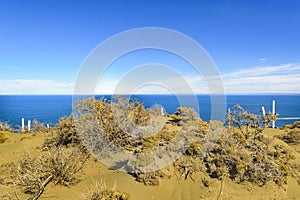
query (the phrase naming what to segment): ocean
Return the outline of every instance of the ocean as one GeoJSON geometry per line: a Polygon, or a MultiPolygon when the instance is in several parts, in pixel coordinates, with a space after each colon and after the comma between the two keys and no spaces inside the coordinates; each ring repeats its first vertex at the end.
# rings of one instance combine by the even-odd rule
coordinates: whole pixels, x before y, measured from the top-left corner
{"type": "MultiPolygon", "coordinates": [[[[0,95],[0,121],[8,122],[12,127],[17,128],[21,125],[21,118],[25,118],[25,121],[36,119],[41,122],[48,123],[52,125],[56,124],[60,117],[72,114],[72,95],[0,95]]],[[[256,114],[260,114],[261,106],[265,107],[266,113],[272,110],[272,100],[276,100],[276,113],[278,113],[280,117],[300,117],[300,95],[228,95],[226,98],[226,110],[234,107],[237,103],[250,112],[256,114]]],[[[156,104],[162,105],[167,113],[174,113],[180,104],[175,95],[134,95],[133,97],[144,103],[145,107],[149,108],[156,104]]],[[[208,95],[198,95],[197,98],[200,111],[199,115],[203,120],[207,121],[211,119],[211,97],[208,95]]],[[[286,121],[277,121],[275,126],[280,127],[289,123],[294,124],[294,120],[290,120],[286,121]]],[[[104,97],[110,98],[109,94],[104,97]]],[[[103,96],[96,96],[97,99],[103,96]]],[[[188,107],[192,107],[196,105],[191,105],[188,107]]],[[[223,121],[225,119],[218,119],[223,121]]]]}

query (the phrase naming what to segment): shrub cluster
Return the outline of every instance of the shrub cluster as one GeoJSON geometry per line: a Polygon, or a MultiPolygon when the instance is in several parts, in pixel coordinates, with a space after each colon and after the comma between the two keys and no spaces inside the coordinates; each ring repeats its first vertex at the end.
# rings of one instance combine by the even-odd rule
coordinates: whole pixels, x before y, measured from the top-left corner
{"type": "MultiPolygon", "coordinates": [[[[173,165],[180,175],[179,177],[192,178],[193,173],[201,171],[209,174],[211,178],[216,178],[223,180],[226,176],[236,182],[240,182],[247,181],[260,186],[267,184],[269,182],[274,182],[279,185],[286,184],[286,179],[289,174],[298,178],[300,170],[295,161],[296,157],[295,151],[285,143],[281,142],[275,138],[264,136],[262,133],[267,124],[274,120],[274,116],[263,117],[252,115],[239,106],[236,106],[234,110],[229,114],[228,118],[230,126],[225,128],[220,121],[210,121],[208,126],[201,126],[202,134],[196,134],[194,141],[186,151],[184,156],[176,161],[173,165]]],[[[290,136],[295,133],[289,132],[290,136]]],[[[287,139],[285,135],[281,137],[287,139]]]]}

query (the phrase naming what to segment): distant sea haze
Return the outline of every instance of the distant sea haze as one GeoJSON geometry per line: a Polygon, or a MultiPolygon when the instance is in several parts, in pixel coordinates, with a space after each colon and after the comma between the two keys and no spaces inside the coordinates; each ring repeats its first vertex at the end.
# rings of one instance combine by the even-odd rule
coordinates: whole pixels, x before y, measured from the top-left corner
{"type": "MultiPolygon", "coordinates": [[[[31,120],[36,119],[41,122],[52,124],[56,124],[60,117],[72,114],[72,95],[0,95],[0,121],[8,122],[10,124],[15,128],[21,125],[21,118],[25,118],[25,120],[31,120]]],[[[227,105],[226,110],[234,107],[237,103],[250,112],[256,114],[260,114],[261,106],[265,107],[266,112],[271,111],[272,107],[272,100],[276,100],[276,113],[279,113],[279,117],[300,117],[300,95],[226,95],[227,105]]],[[[156,104],[163,106],[167,113],[174,113],[180,105],[175,95],[134,95],[130,97],[136,98],[144,103],[145,107],[149,108],[156,104]]],[[[211,97],[208,95],[197,95],[197,97],[200,109],[200,118],[206,121],[210,120],[211,114],[211,97]]],[[[276,126],[281,127],[285,124],[294,123],[294,121],[290,120],[288,121],[277,121],[276,126]]],[[[112,98],[108,95],[104,95],[105,98],[112,98]]],[[[104,97],[100,95],[95,97],[97,98],[104,97]]],[[[193,108],[193,105],[188,106],[193,108]]],[[[220,119],[219,120],[224,121],[224,119],[220,119]]]]}

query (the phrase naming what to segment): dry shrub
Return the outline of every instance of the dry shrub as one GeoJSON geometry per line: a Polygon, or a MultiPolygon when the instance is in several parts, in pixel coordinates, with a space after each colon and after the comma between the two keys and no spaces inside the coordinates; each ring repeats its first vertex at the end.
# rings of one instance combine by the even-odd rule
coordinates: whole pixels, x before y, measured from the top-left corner
{"type": "Polygon", "coordinates": [[[0,165],[0,184],[7,185],[13,185],[15,183],[17,171],[16,163],[15,162],[12,162],[8,163],[0,165]]]}
{"type": "Polygon", "coordinates": [[[25,193],[36,193],[43,182],[48,178],[52,176],[52,180],[57,184],[63,185],[67,186],[68,185],[76,182],[85,162],[87,157],[80,152],[78,148],[65,148],[59,147],[57,148],[52,148],[42,156],[34,157],[27,153],[20,161],[18,167],[18,184],[22,186],[25,193]]]}
{"type": "Polygon", "coordinates": [[[202,159],[199,158],[201,157],[195,156],[189,156],[183,155],[185,156],[180,157],[177,161],[173,163],[173,165],[177,171],[174,171],[179,173],[179,175],[177,175],[177,180],[182,179],[186,180],[187,178],[191,178],[189,179],[194,180],[193,175],[194,174],[198,172],[204,172],[205,170],[205,166],[202,159]]]}
{"type": "Polygon", "coordinates": [[[154,171],[145,173],[136,173],[134,176],[136,177],[136,181],[140,182],[147,186],[152,186],[159,185],[159,181],[160,177],[163,177],[163,173],[162,175],[161,171],[157,170],[158,171],[154,171]]]}
{"type": "Polygon", "coordinates": [[[13,130],[13,128],[8,124],[10,123],[0,121],[0,131],[8,131],[12,132],[13,130]]]}
{"type": "Polygon", "coordinates": [[[52,129],[51,133],[51,137],[47,138],[44,143],[44,147],[49,147],[68,146],[78,146],[79,143],[80,145],[80,138],[77,133],[75,125],[75,120],[76,120],[74,115],[70,115],[69,117],[67,116],[62,117],[59,121],[58,126],[56,129],[52,129]]]}
{"type": "MultiPolygon", "coordinates": [[[[93,98],[83,100],[77,103],[76,111],[77,110],[79,114],[78,128],[87,124],[91,121],[96,121],[99,133],[95,134],[101,134],[106,136],[113,143],[120,148],[128,150],[133,150],[136,145],[137,138],[130,136],[130,134],[135,134],[136,129],[132,129],[137,125],[133,121],[129,116],[136,116],[139,114],[134,114],[135,105],[127,99],[118,98],[118,102],[114,103],[105,99],[96,100],[93,98]]],[[[88,136],[87,131],[93,130],[93,127],[85,127],[80,129],[81,133],[80,134],[84,136],[88,136]]],[[[136,109],[137,111],[141,109],[136,109]]],[[[142,123],[141,121],[137,123],[142,123]]]]}
{"type": "Polygon", "coordinates": [[[84,123],[84,120],[96,120],[103,133],[113,142],[118,146],[122,148],[127,148],[127,146],[129,151],[136,145],[137,139],[141,138],[143,132],[149,132],[153,131],[156,127],[155,118],[159,114],[154,110],[148,110],[144,108],[143,104],[135,100],[131,100],[127,98],[122,98],[121,96],[117,98],[116,102],[103,99],[96,100],[93,98],[83,100],[77,103],[76,111],[77,110],[82,123],[84,123]]]}
{"type": "Polygon", "coordinates": [[[133,109],[130,111],[129,116],[134,123],[140,126],[145,126],[149,124],[150,122],[150,116],[148,112],[144,107],[143,104],[137,101],[135,101],[133,105],[133,109]]]}
{"type": "Polygon", "coordinates": [[[274,182],[279,185],[286,184],[286,177],[291,173],[293,166],[291,163],[295,158],[293,150],[286,145],[277,144],[276,139],[267,137],[261,134],[265,126],[267,128],[266,119],[262,118],[263,122],[260,126],[260,117],[250,114],[239,106],[237,106],[235,111],[231,112],[229,117],[231,124],[237,127],[224,128],[221,122],[210,122],[209,131],[217,135],[214,136],[210,135],[210,139],[205,142],[211,149],[204,154],[204,160],[207,170],[211,177],[222,179],[226,176],[237,182],[248,181],[261,186],[266,184],[269,182],[274,182]]]}
{"type": "MultiPolygon", "coordinates": [[[[267,184],[269,182],[274,182],[279,185],[286,184],[286,179],[289,174],[297,178],[300,171],[296,161],[295,151],[287,145],[274,138],[265,136],[261,133],[276,116],[270,115],[263,117],[252,115],[239,106],[228,115],[230,127],[224,127],[222,122],[218,121],[210,121],[209,124],[202,123],[198,126],[200,131],[196,132],[194,140],[187,149],[182,157],[173,163],[176,170],[180,174],[179,178],[184,177],[184,179],[189,177],[193,180],[193,174],[200,171],[205,172],[212,178],[217,178],[222,181],[226,176],[238,183],[240,182],[247,181],[260,186],[267,184]]],[[[182,122],[180,114],[178,114],[178,124],[191,124],[194,120],[188,120],[182,122]]]]}
{"type": "Polygon", "coordinates": [[[44,124],[44,123],[39,122],[38,120],[34,119],[32,123],[33,129],[34,132],[43,131],[47,130],[46,129],[46,128],[44,124]]]}
{"type": "Polygon", "coordinates": [[[38,156],[33,156],[28,152],[20,159],[18,163],[11,163],[0,167],[1,171],[10,170],[6,172],[5,178],[2,178],[2,184],[12,184],[21,186],[24,193],[31,194],[33,199],[37,199],[41,195],[48,183],[52,181],[56,184],[67,186],[71,184],[76,183],[82,171],[82,169],[87,158],[84,154],[82,154],[78,148],[65,148],[60,147],[56,148],[52,148],[47,152],[43,152],[38,156]]]}
{"type": "MultiPolygon", "coordinates": [[[[128,160],[121,164],[128,171],[139,181],[149,185],[155,185],[159,183],[159,178],[164,176],[159,170],[147,173],[141,169],[152,163],[153,157],[143,156],[150,152],[158,152],[157,156],[166,156],[159,153],[166,149],[171,155],[183,153],[188,147],[188,142],[193,136],[204,134],[199,128],[201,124],[198,116],[193,109],[185,108],[178,108],[178,127],[169,132],[168,128],[164,127],[157,133],[154,132],[158,126],[157,119],[164,120],[165,116],[161,116],[160,109],[157,108],[150,110],[145,109],[143,105],[137,101],[118,97],[116,102],[103,99],[97,100],[93,98],[83,100],[77,103],[76,109],[78,113],[76,124],[78,134],[83,138],[83,142],[94,154],[106,156],[104,150],[109,147],[105,143],[113,144],[118,148],[136,153],[137,162],[132,163],[128,160]]],[[[109,152],[114,151],[114,149],[109,149],[109,152]]]]}
{"type": "Polygon", "coordinates": [[[80,196],[82,200],[130,200],[130,194],[116,190],[114,186],[112,189],[108,189],[105,183],[101,182],[100,184],[96,182],[92,189],[86,193],[81,194],[80,196]]]}

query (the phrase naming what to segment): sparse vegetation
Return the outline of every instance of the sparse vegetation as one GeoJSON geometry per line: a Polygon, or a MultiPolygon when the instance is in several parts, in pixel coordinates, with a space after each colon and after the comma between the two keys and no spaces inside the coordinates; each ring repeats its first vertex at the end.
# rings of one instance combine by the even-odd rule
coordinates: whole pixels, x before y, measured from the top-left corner
{"type": "Polygon", "coordinates": [[[39,122],[39,121],[35,119],[32,121],[33,131],[35,132],[39,132],[46,131],[46,127],[45,127],[44,123],[39,122]]]}
{"type": "Polygon", "coordinates": [[[122,192],[115,189],[115,185],[112,189],[108,189],[105,183],[103,182],[99,183],[97,181],[90,191],[87,192],[80,195],[81,199],[84,200],[130,200],[130,194],[126,193],[127,192],[122,192]]]}
{"type": "Polygon", "coordinates": [[[0,121],[0,131],[8,131],[12,132],[13,130],[13,128],[8,124],[10,123],[0,121]]]}
{"type": "Polygon", "coordinates": [[[297,130],[293,128],[294,129],[288,130],[283,134],[276,137],[278,138],[289,144],[291,144],[295,145],[300,144],[300,130],[297,130]]]}
{"type": "MultiPolygon", "coordinates": [[[[77,102],[77,113],[69,116],[62,117],[56,127],[49,129],[42,150],[38,155],[27,153],[17,162],[11,162],[0,166],[0,184],[21,186],[23,192],[30,195],[32,199],[38,199],[42,194],[45,188],[50,182],[61,185],[68,186],[78,182],[82,170],[86,161],[90,155],[87,150],[95,155],[108,152],[108,144],[129,152],[135,155],[134,159],[129,159],[114,168],[122,168],[127,170],[137,181],[149,186],[159,185],[160,178],[170,178],[173,174],[165,173],[165,169],[161,169],[154,164],[152,170],[144,171],[143,168],[149,166],[157,158],[161,159],[165,156],[178,155],[177,159],[172,165],[177,181],[189,179],[200,182],[204,187],[211,188],[214,179],[221,184],[217,198],[221,198],[224,189],[225,179],[230,179],[235,183],[247,182],[258,186],[262,186],[272,182],[280,186],[285,185],[289,175],[300,181],[299,159],[297,152],[287,144],[296,145],[300,143],[298,124],[284,128],[285,134],[274,137],[270,137],[263,134],[269,123],[276,119],[276,115],[268,114],[264,116],[253,115],[237,105],[228,115],[227,120],[228,126],[224,126],[222,122],[218,121],[205,122],[200,119],[193,109],[179,107],[176,113],[162,117],[158,108],[150,110],[144,108],[143,104],[135,100],[125,99],[118,97],[116,102],[103,99],[97,100],[93,98],[77,102]],[[197,174],[203,174],[202,178],[196,180],[197,174]],[[162,125],[158,122],[163,120],[168,123],[162,125]]],[[[114,189],[110,190],[102,183],[96,185],[93,189],[83,195],[81,199],[109,199],[126,200],[131,198],[129,194],[114,189]]],[[[34,131],[45,131],[44,125],[33,120],[34,131]]],[[[4,142],[7,137],[0,131],[0,143],[4,142]]],[[[16,194],[10,196],[16,199],[16,194]]]]}
{"type": "Polygon", "coordinates": [[[75,146],[79,144],[80,144],[80,139],[77,133],[75,126],[75,119],[74,115],[70,115],[69,117],[65,116],[59,119],[58,127],[50,132],[51,136],[45,140],[44,145],[44,147],[50,147],[69,146],[75,146]]]}

